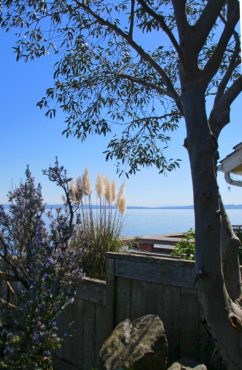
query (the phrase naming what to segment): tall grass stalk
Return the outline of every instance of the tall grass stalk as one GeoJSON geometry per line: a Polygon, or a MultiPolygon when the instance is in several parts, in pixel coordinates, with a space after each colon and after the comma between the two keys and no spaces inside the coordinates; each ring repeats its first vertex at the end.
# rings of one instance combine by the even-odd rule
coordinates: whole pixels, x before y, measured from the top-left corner
{"type": "Polygon", "coordinates": [[[72,240],[72,245],[76,248],[82,248],[82,267],[87,276],[100,279],[105,279],[106,275],[105,262],[105,253],[109,251],[118,251],[121,246],[120,235],[122,228],[123,215],[125,211],[124,184],[121,187],[117,195],[116,192],[116,186],[114,180],[112,182],[106,177],[98,175],[96,179],[96,195],[92,193],[88,171],[86,168],[82,179],[82,191],[80,191],[80,176],[76,182],[76,187],[73,193],[73,202],[78,202],[78,188],[80,193],[85,195],[80,198],[79,207],[79,222],[75,236],[72,240]],[[93,195],[96,201],[94,206],[92,201],[93,195]]]}

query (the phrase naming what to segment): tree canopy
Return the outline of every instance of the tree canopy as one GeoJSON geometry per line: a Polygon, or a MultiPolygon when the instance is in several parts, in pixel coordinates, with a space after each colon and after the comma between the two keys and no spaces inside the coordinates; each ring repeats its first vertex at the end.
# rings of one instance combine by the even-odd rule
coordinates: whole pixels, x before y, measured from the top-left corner
{"type": "Polygon", "coordinates": [[[242,90],[242,79],[240,72],[239,0],[119,0],[115,1],[101,0],[42,0],[32,1],[2,0],[1,26],[7,30],[15,28],[18,40],[15,48],[17,59],[22,58],[26,60],[38,58],[52,52],[58,54],[54,74],[54,86],[47,89],[46,94],[38,104],[40,108],[45,108],[47,116],[53,117],[58,106],[63,110],[66,116],[65,136],[74,135],[83,140],[90,134],[106,134],[115,131],[115,135],[109,144],[106,153],[107,158],[116,158],[119,163],[128,165],[128,173],[135,173],[141,166],[155,165],[160,172],[169,171],[180,164],[177,160],[165,158],[164,150],[170,139],[169,130],[175,130],[183,116],[188,134],[183,144],[188,150],[193,185],[195,220],[196,256],[195,282],[206,320],[206,324],[215,339],[228,370],[239,370],[242,362],[242,320],[240,270],[238,259],[239,240],[234,234],[222,202],[217,183],[218,138],[222,129],[230,122],[230,107],[242,90]],[[118,129],[112,129],[115,122],[119,125],[118,129]],[[212,104],[206,105],[206,98],[212,104]]]}
{"type": "Polygon", "coordinates": [[[169,171],[179,165],[179,161],[165,158],[164,149],[170,141],[169,130],[175,130],[180,119],[184,114],[181,99],[181,86],[178,69],[189,67],[191,75],[198,69],[207,95],[212,96],[214,103],[210,115],[210,121],[216,127],[214,131],[219,134],[221,125],[217,123],[217,115],[223,115],[223,125],[227,123],[230,103],[235,99],[240,89],[240,78],[239,74],[240,52],[239,35],[235,28],[239,15],[237,1],[219,1],[214,9],[212,1],[154,1],[132,0],[110,2],[106,1],[38,1],[3,1],[2,9],[1,26],[7,30],[15,28],[18,38],[15,48],[17,59],[22,58],[26,61],[52,53],[58,54],[59,59],[55,66],[54,77],[54,86],[47,89],[46,94],[38,103],[39,108],[46,108],[46,116],[53,117],[56,112],[56,103],[66,114],[66,128],[63,133],[67,136],[73,135],[83,140],[90,134],[106,134],[112,131],[115,124],[121,126],[115,129],[119,134],[110,141],[106,153],[107,158],[115,158],[122,164],[128,164],[128,173],[135,173],[140,166],[155,165],[160,172],[169,171]],[[198,45],[194,55],[185,56],[183,47],[196,41],[198,45]],[[179,22],[175,20],[179,13],[179,22]]]}

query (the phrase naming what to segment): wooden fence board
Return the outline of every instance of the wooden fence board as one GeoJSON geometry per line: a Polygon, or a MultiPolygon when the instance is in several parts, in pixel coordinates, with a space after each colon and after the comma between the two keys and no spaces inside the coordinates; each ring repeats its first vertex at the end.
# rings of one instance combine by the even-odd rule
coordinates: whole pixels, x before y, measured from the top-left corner
{"type": "Polygon", "coordinates": [[[99,352],[103,343],[109,335],[111,333],[107,330],[108,328],[106,324],[107,323],[106,312],[106,306],[96,305],[96,324],[95,329],[96,335],[95,358],[95,367],[99,370],[103,369],[102,365],[101,360],[99,356],[99,352]]]}
{"type": "Polygon", "coordinates": [[[150,287],[150,300],[156,309],[157,310],[153,312],[158,314],[163,322],[167,336],[169,347],[169,361],[176,360],[179,353],[179,339],[180,317],[180,287],[170,286],[159,284],[157,290],[153,283],[150,287]],[[152,286],[153,288],[153,295],[152,292],[152,286]],[[156,293],[155,297],[154,295],[154,293],[156,293]],[[154,297],[152,301],[152,296],[154,297]]]}
{"type": "Polygon", "coordinates": [[[96,319],[95,304],[91,302],[85,302],[84,300],[84,304],[83,317],[84,319],[82,323],[83,325],[83,341],[82,345],[83,355],[83,360],[82,367],[83,365],[83,370],[89,370],[95,366],[96,342],[96,336],[95,338],[96,333],[95,329],[96,323],[96,319]]]}
{"type": "Polygon", "coordinates": [[[83,348],[83,344],[85,340],[84,336],[83,327],[83,319],[85,314],[84,309],[84,301],[82,301],[78,299],[77,298],[75,302],[72,306],[73,307],[72,311],[72,315],[69,318],[71,323],[72,322],[73,322],[72,326],[71,326],[73,334],[69,343],[69,351],[66,350],[66,356],[67,356],[69,352],[70,359],[68,360],[76,366],[81,367],[83,362],[84,357],[83,348]]]}
{"type": "Polygon", "coordinates": [[[131,281],[130,279],[122,278],[118,278],[116,281],[116,288],[115,286],[116,291],[115,310],[115,325],[120,322],[126,319],[126,318],[130,318],[131,314],[130,307],[131,301],[130,303],[131,295],[131,281]]]}
{"type": "Polygon", "coordinates": [[[107,287],[106,294],[107,300],[106,309],[106,313],[105,317],[106,321],[106,329],[108,333],[111,333],[114,327],[115,315],[115,261],[113,257],[107,257],[106,262],[106,267],[107,287]]]}
{"type": "Polygon", "coordinates": [[[84,278],[83,281],[79,285],[77,289],[76,297],[91,302],[103,305],[107,304],[106,303],[106,289],[107,289],[105,281],[87,278],[84,278]]]}
{"type": "Polygon", "coordinates": [[[147,283],[142,281],[132,280],[131,289],[130,313],[131,320],[136,318],[144,315],[147,313],[146,310],[145,304],[146,296],[147,283]]]}
{"type": "Polygon", "coordinates": [[[54,359],[53,366],[54,370],[79,370],[78,367],[74,366],[70,364],[66,361],[57,357],[54,359]]]}
{"type": "Polygon", "coordinates": [[[195,289],[181,288],[181,295],[180,316],[181,320],[180,325],[180,336],[179,340],[180,346],[180,350],[183,356],[197,359],[200,358],[200,342],[198,334],[200,330],[200,322],[199,318],[200,314],[200,309],[197,294],[195,289]]]}
{"type": "Polygon", "coordinates": [[[193,274],[194,264],[176,260],[165,258],[163,259],[154,257],[154,258],[149,257],[146,261],[145,256],[138,255],[135,259],[132,254],[131,256],[125,256],[116,260],[115,265],[115,275],[121,277],[130,279],[139,280],[156,283],[160,283],[172,286],[187,287],[191,287],[194,281],[193,274]]]}

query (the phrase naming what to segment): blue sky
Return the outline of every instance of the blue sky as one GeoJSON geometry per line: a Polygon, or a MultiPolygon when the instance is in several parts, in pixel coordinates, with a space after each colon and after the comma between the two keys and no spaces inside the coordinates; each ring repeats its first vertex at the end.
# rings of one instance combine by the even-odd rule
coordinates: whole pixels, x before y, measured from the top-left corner
{"type": "MultiPolygon", "coordinates": [[[[1,136],[0,153],[0,171],[1,175],[0,190],[0,203],[5,203],[7,199],[6,195],[9,190],[17,185],[24,176],[25,167],[28,163],[37,182],[42,182],[44,200],[49,203],[61,203],[61,192],[42,175],[42,170],[54,162],[55,156],[58,156],[60,163],[66,167],[70,176],[75,177],[83,173],[85,167],[88,167],[91,179],[94,186],[96,174],[100,173],[116,179],[118,185],[125,179],[117,177],[115,162],[105,162],[105,156],[101,153],[106,149],[107,139],[93,135],[84,144],[74,138],[65,138],[61,133],[64,128],[64,117],[60,110],[54,120],[45,119],[44,112],[36,108],[36,103],[44,94],[46,88],[52,86],[53,59],[48,56],[39,60],[26,64],[22,61],[16,62],[12,48],[14,39],[8,34],[0,33],[0,100],[1,104],[0,121],[1,136]]],[[[192,204],[193,200],[189,165],[187,152],[182,145],[185,135],[184,123],[173,135],[173,140],[168,151],[168,157],[182,159],[181,168],[166,176],[159,175],[155,169],[144,169],[139,173],[126,181],[126,199],[128,205],[160,206],[165,205],[183,205],[192,204]]],[[[220,154],[221,160],[232,151],[232,147],[242,140],[241,110],[242,104],[242,96],[240,96],[235,103],[231,111],[231,124],[225,128],[220,138],[220,154]]],[[[219,183],[222,195],[225,203],[242,203],[242,188],[230,187],[224,181],[223,174],[219,174],[219,183]]]]}

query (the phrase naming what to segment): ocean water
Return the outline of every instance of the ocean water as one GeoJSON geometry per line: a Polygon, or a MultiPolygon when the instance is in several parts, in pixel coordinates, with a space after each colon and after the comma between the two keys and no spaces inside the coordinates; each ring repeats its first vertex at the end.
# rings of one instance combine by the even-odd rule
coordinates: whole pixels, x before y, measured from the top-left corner
{"type": "MultiPolygon", "coordinates": [[[[176,233],[185,232],[189,229],[194,227],[194,213],[193,209],[151,209],[153,208],[143,209],[127,209],[123,217],[123,227],[121,233],[122,236],[142,236],[156,234],[176,233]]],[[[227,209],[227,212],[233,225],[242,225],[242,208],[240,209],[227,209]]],[[[48,226],[49,221],[47,217],[44,217],[44,220],[48,226]]],[[[53,208],[53,206],[49,206],[48,208],[53,208]]]]}
{"type": "MultiPolygon", "coordinates": [[[[192,209],[127,209],[127,210],[124,216],[124,221],[123,226],[122,235],[127,236],[142,236],[147,235],[169,233],[186,232],[190,228],[194,228],[194,214],[192,209]]],[[[232,223],[233,224],[242,224],[242,209],[226,209],[232,223]]]]}

